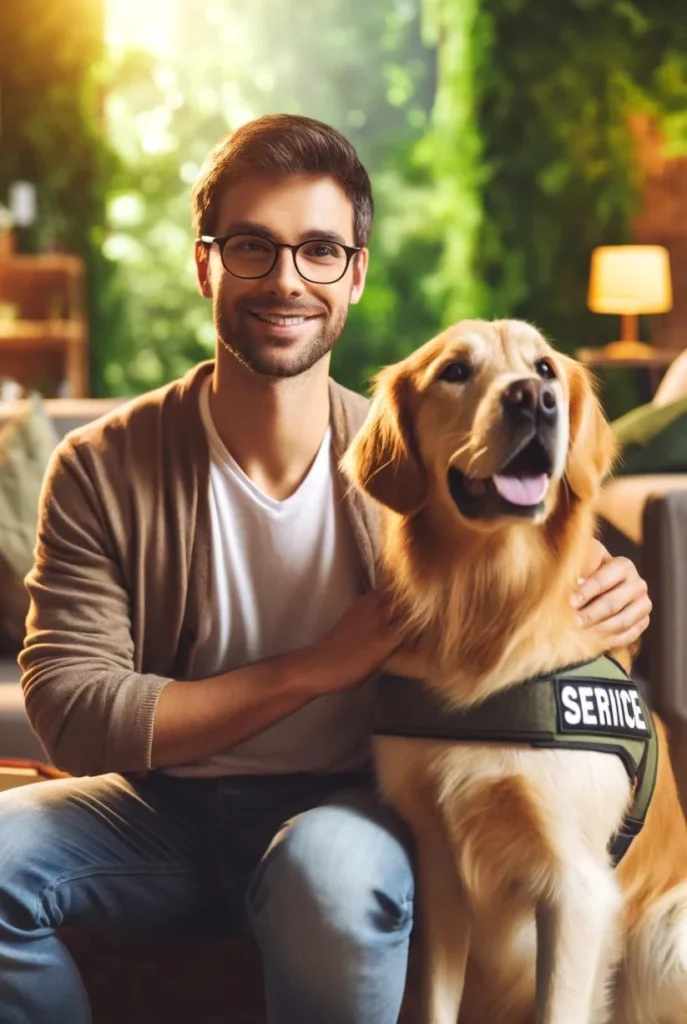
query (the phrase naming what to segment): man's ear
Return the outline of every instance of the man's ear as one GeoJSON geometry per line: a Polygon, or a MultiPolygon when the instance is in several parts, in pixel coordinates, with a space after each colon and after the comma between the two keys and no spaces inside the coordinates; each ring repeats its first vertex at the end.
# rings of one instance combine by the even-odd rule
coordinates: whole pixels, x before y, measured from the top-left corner
{"type": "Polygon", "coordinates": [[[353,257],[352,282],[352,287],[350,299],[350,304],[354,305],[358,303],[362,297],[365,285],[369,261],[369,249],[363,248],[353,257]]]}
{"type": "Polygon", "coordinates": [[[571,489],[582,501],[590,501],[596,498],[603,480],[611,470],[616,452],[615,436],[604,415],[589,374],[581,365],[570,359],[565,359],[569,384],[569,443],[566,470],[566,476],[571,489]]]}
{"type": "Polygon", "coordinates": [[[210,270],[209,249],[204,243],[196,241],[195,246],[195,257],[197,280],[200,293],[204,298],[212,299],[212,292],[210,280],[210,270]]]}
{"type": "Polygon", "coordinates": [[[418,453],[412,426],[412,416],[408,402],[410,383],[409,378],[390,367],[377,375],[373,402],[367,418],[343,457],[341,465],[344,473],[350,481],[380,503],[402,515],[411,515],[421,508],[427,498],[427,478],[418,453]]]}

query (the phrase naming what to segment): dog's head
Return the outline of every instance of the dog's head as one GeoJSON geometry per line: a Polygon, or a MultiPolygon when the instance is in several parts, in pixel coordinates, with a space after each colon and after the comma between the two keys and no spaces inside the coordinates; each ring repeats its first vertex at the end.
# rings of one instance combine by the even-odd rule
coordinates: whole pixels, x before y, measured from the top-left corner
{"type": "Polygon", "coordinates": [[[343,465],[350,479],[383,505],[405,516],[415,515],[430,499],[470,529],[491,530],[517,521],[538,524],[549,518],[560,500],[592,502],[615,454],[612,432],[603,415],[586,371],[576,361],[555,352],[536,329],[521,321],[470,321],[459,322],[397,364],[386,368],[378,375],[371,412],[346,454],[343,465]]]}

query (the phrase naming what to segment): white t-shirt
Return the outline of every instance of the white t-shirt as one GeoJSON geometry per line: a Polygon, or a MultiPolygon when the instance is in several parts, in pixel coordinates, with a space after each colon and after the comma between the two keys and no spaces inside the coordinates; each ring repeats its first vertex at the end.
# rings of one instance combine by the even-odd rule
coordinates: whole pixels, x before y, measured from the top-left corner
{"type": "MultiPolygon", "coordinates": [[[[200,391],[201,413],[209,445],[210,461],[209,488],[212,554],[207,613],[214,625],[195,655],[194,674],[200,680],[310,645],[322,638],[335,624],[360,591],[354,547],[336,475],[328,428],[311,468],[296,492],[282,502],[265,495],[244,473],[220,440],[209,412],[210,377],[200,391]]],[[[372,683],[367,683],[351,691],[318,698],[250,739],[216,755],[191,764],[167,769],[168,774],[205,776],[344,771],[363,767],[369,756],[372,683]]]]}

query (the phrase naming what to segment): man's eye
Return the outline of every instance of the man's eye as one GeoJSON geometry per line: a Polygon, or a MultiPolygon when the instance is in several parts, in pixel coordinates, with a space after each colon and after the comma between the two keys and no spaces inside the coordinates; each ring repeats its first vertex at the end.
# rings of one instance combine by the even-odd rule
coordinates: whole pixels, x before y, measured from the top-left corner
{"type": "Polygon", "coordinates": [[[544,379],[556,379],[556,374],[549,360],[544,358],[537,361],[534,366],[535,370],[540,377],[544,379]]]}
{"type": "Polygon", "coordinates": [[[312,243],[302,249],[304,257],[310,260],[330,263],[341,260],[345,260],[345,252],[342,247],[334,243],[329,243],[324,241],[312,243]]]}
{"type": "Polygon", "coordinates": [[[255,236],[234,236],[229,238],[225,244],[225,251],[232,253],[261,253],[270,252],[272,249],[270,242],[255,236]]]}
{"type": "Polygon", "coordinates": [[[437,379],[451,383],[463,383],[469,380],[471,373],[471,369],[469,365],[463,362],[456,361],[447,364],[442,370],[437,379]]]}

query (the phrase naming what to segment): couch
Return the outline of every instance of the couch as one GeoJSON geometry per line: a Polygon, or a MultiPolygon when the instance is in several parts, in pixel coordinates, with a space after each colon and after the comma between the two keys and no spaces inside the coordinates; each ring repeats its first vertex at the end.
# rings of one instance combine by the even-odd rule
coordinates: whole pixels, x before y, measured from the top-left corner
{"type": "MultiPolygon", "coordinates": [[[[601,518],[601,538],[612,554],[630,556],[648,583],[653,609],[650,626],[642,642],[636,665],[637,672],[646,687],[648,699],[669,726],[673,758],[684,807],[687,812],[687,473],[648,473],[613,477],[604,487],[599,506],[601,518]]],[[[687,349],[674,362],[654,395],[652,405],[659,408],[687,397],[687,349]]]]}
{"type": "MultiPolygon", "coordinates": [[[[40,742],[32,730],[25,712],[20,684],[20,670],[14,657],[0,657],[0,758],[20,758],[46,760],[46,755],[40,742]]],[[[114,408],[122,400],[110,399],[57,399],[45,401],[44,406],[54,426],[58,437],[62,438],[70,431],[86,424],[114,408]]],[[[25,414],[27,403],[22,400],[10,403],[0,403],[0,428],[13,416],[25,414]]]]}

